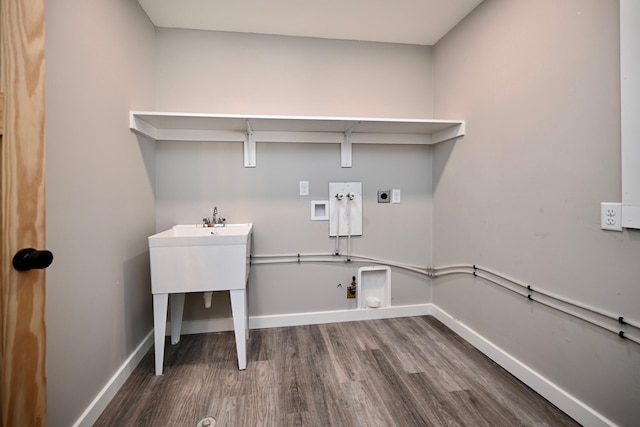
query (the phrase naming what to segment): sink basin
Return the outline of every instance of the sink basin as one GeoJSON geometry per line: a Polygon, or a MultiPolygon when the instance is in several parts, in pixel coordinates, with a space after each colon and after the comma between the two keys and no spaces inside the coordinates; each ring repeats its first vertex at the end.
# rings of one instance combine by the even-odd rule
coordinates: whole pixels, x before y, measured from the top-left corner
{"type": "Polygon", "coordinates": [[[249,272],[249,258],[251,243],[252,224],[228,224],[224,227],[204,227],[200,225],[177,225],[169,229],[148,237],[150,254],[152,294],[169,293],[202,292],[245,288],[249,272]]]}
{"type": "Polygon", "coordinates": [[[217,245],[234,244],[246,242],[247,238],[252,233],[252,224],[228,224],[223,227],[206,227],[190,224],[192,225],[177,225],[165,231],[161,232],[149,237],[149,247],[168,246],[201,245],[217,245]]]}

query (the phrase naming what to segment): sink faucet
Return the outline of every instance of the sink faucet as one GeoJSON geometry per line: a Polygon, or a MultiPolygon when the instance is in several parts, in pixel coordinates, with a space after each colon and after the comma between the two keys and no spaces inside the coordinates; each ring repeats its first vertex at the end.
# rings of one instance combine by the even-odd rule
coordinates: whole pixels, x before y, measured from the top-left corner
{"type": "Polygon", "coordinates": [[[218,214],[218,210],[216,206],[213,209],[212,217],[211,219],[207,218],[208,217],[203,218],[203,226],[206,227],[224,227],[226,219],[223,217],[217,218],[218,214]]]}

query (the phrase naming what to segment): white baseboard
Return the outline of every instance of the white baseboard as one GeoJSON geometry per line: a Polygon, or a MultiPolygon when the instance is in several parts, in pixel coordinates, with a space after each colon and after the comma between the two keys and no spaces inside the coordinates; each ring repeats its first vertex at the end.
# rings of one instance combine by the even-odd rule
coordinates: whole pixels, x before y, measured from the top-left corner
{"type": "MultiPolygon", "coordinates": [[[[416,304],[412,305],[383,307],[375,309],[353,309],[315,312],[271,315],[261,316],[250,316],[249,323],[249,329],[259,329],[317,324],[332,323],[366,320],[427,315],[431,314],[432,304],[416,304]]],[[[233,323],[231,318],[219,318],[221,319],[187,320],[182,322],[182,335],[228,331],[233,331],[233,323]]],[[[171,328],[169,321],[166,330],[169,336],[171,328]]]]}
{"type": "MultiPolygon", "coordinates": [[[[365,320],[427,315],[433,316],[517,378],[584,426],[607,427],[616,425],[602,415],[486,339],[433,304],[418,304],[414,305],[386,307],[375,309],[356,309],[249,317],[250,329],[258,329],[365,320]]],[[[153,331],[151,331],[112,377],[73,426],[78,427],[88,427],[93,424],[153,344],[153,331]]],[[[183,321],[182,335],[228,331],[233,330],[232,318],[183,321]]],[[[166,331],[170,331],[169,324],[166,331]]]]}
{"type": "Polygon", "coordinates": [[[483,337],[433,304],[432,309],[432,315],[499,365],[564,412],[584,426],[595,427],[608,427],[615,426],[614,423],[564,390],[483,337]]]}
{"type": "Polygon", "coordinates": [[[91,427],[95,422],[124,383],[128,378],[150,348],[153,343],[153,329],[143,340],[125,361],[94,399],[74,424],[73,427],[91,427]]]}
{"type": "Polygon", "coordinates": [[[289,314],[280,315],[258,316],[250,318],[250,329],[258,329],[315,324],[334,323],[367,320],[428,315],[432,313],[432,304],[416,304],[411,305],[384,307],[373,309],[355,309],[289,314]]]}
{"type": "MultiPolygon", "coordinates": [[[[182,326],[181,335],[186,335],[206,333],[229,331],[233,331],[233,321],[231,317],[227,318],[202,319],[196,320],[186,320],[182,322],[182,326]]],[[[167,323],[165,335],[168,336],[171,334],[171,323],[169,320],[167,323]]]]}

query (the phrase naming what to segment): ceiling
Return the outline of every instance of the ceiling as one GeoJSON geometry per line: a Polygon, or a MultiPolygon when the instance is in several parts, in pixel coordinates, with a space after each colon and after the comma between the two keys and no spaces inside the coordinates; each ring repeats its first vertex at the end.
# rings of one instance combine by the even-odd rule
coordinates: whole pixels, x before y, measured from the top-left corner
{"type": "Polygon", "coordinates": [[[429,45],[434,44],[479,4],[483,0],[178,0],[138,0],[153,23],[158,27],[180,28],[324,38],[429,45]]]}

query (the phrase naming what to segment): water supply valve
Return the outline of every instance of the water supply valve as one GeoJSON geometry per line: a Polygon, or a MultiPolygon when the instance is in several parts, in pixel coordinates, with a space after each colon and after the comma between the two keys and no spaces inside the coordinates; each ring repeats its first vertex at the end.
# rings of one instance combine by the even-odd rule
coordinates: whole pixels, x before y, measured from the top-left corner
{"type": "Polygon", "coordinates": [[[352,279],[351,285],[347,287],[347,297],[348,299],[352,299],[356,298],[356,291],[357,287],[356,278],[354,275],[352,279]]]}

